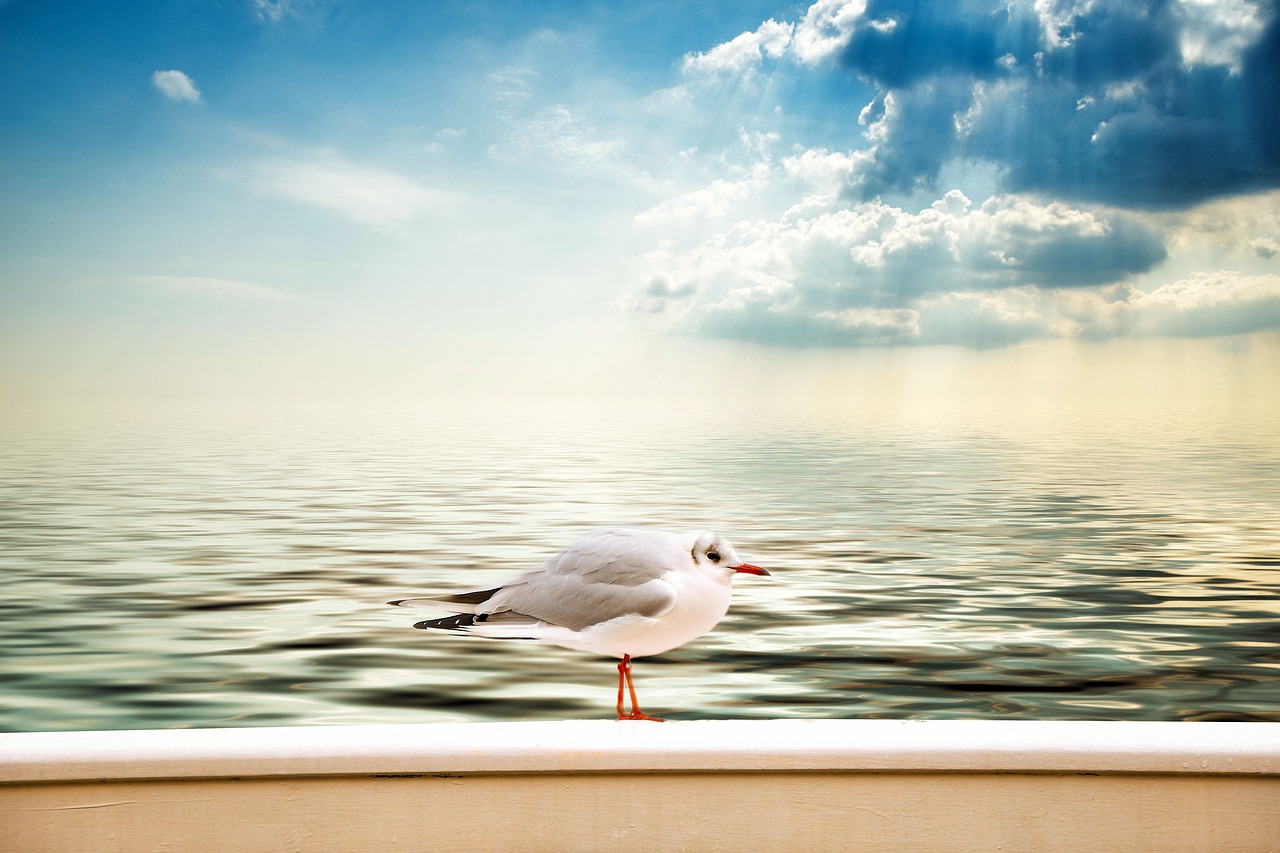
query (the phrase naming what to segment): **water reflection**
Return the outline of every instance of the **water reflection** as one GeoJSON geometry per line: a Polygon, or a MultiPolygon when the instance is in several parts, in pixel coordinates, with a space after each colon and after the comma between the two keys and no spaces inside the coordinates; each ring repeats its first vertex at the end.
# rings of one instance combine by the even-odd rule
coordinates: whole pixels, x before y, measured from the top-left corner
{"type": "Polygon", "coordinates": [[[610,717],[616,673],[609,661],[555,648],[425,635],[384,601],[412,593],[494,584],[597,526],[706,527],[728,535],[746,557],[775,571],[772,581],[739,584],[731,614],[714,633],[691,645],[636,664],[636,678],[647,705],[669,717],[800,717],[1280,720],[1280,442],[1272,421],[1226,423],[1181,414],[1153,423],[985,424],[858,420],[746,420],[709,415],[467,408],[432,411],[167,412],[94,418],[7,414],[0,436],[0,561],[8,593],[0,604],[0,728],[10,730],[610,717]]]}

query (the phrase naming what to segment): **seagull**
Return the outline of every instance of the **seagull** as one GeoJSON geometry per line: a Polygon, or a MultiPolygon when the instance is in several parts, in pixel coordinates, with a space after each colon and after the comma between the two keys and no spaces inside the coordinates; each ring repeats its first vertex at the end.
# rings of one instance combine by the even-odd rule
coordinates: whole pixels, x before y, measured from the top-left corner
{"type": "Polygon", "coordinates": [[[388,602],[393,605],[447,607],[454,615],[417,622],[413,628],[508,639],[526,639],[620,659],[617,706],[618,720],[663,721],[640,711],[631,674],[631,659],[667,652],[707,633],[725,616],[730,603],[732,578],[738,574],[769,576],[767,570],[740,560],[730,542],[712,532],[677,533],[621,528],[600,531],[571,545],[539,567],[493,589],[388,602]],[[630,711],[624,711],[624,687],[630,698],[630,711]]]}

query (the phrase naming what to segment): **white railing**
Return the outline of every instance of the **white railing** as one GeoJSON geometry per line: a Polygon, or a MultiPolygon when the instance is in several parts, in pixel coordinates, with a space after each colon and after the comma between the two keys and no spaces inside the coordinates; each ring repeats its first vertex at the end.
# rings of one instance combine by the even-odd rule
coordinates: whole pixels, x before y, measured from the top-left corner
{"type": "Polygon", "coordinates": [[[608,721],[0,734],[0,840],[0,848],[18,850],[537,850],[832,850],[1231,851],[1280,851],[1280,725],[1269,723],[1199,723],[779,720],[646,723],[608,721]]]}

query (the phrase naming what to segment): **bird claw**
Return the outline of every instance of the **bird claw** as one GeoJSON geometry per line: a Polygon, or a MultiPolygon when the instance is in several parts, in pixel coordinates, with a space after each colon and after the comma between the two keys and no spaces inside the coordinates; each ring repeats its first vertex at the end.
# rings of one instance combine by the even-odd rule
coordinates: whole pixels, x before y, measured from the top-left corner
{"type": "Polygon", "coordinates": [[[663,718],[655,717],[636,710],[625,713],[619,713],[618,720],[640,720],[658,722],[666,722],[663,718]]]}

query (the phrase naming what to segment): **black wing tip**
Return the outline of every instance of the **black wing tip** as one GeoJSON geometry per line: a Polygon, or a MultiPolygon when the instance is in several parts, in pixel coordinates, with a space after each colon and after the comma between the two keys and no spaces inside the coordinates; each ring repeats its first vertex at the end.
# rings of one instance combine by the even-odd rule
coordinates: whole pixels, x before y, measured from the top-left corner
{"type": "Polygon", "coordinates": [[[465,607],[472,607],[485,603],[497,593],[502,590],[502,586],[489,589],[472,591],[456,594],[421,596],[410,598],[393,600],[386,603],[392,606],[398,606],[420,602],[430,602],[436,605],[461,605],[465,607]]]}
{"type": "Polygon", "coordinates": [[[456,614],[450,616],[417,622],[412,626],[416,629],[433,630],[461,630],[471,627],[478,621],[482,622],[487,620],[483,614],[479,617],[475,614],[456,614]]]}
{"type": "Polygon", "coordinates": [[[476,590],[462,593],[439,596],[434,599],[440,602],[474,606],[483,604],[503,589],[502,586],[483,590],[476,590]]]}

